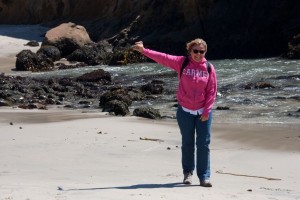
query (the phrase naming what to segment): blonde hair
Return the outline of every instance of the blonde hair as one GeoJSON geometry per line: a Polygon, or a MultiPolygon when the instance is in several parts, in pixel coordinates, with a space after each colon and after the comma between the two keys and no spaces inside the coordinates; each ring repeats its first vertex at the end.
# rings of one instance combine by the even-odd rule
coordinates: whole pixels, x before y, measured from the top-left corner
{"type": "Polygon", "coordinates": [[[188,52],[188,53],[192,50],[193,46],[202,44],[203,45],[204,45],[206,53],[207,51],[207,43],[202,39],[198,38],[196,39],[195,39],[191,41],[186,44],[186,48],[188,52]]]}

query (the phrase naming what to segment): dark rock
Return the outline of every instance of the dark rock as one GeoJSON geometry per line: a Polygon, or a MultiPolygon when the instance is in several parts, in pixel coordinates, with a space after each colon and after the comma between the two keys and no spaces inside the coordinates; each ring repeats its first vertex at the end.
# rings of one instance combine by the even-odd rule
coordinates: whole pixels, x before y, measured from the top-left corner
{"type": "Polygon", "coordinates": [[[58,97],[59,102],[60,101],[64,101],[65,99],[65,97],[58,97]]]}
{"type": "Polygon", "coordinates": [[[274,99],[282,100],[286,100],[287,98],[288,97],[276,96],[278,97],[274,97],[274,99]]]}
{"type": "Polygon", "coordinates": [[[271,84],[266,82],[259,82],[255,84],[254,88],[259,89],[271,88],[275,88],[276,87],[271,84]]]}
{"type": "Polygon", "coordinates": [[[154,80],[152,82],[142,86],[141,88],[142,92],[146,92],[148,95],[148,93],[153,94],[162,94],[163,90],[164,89],[162,85],[163,83],[162,81],[154,80]]]}
{"type": "Polygon", "coordinates": [[[103,69],[100,69],[93,71],[89,73],[83,74],[83,75],[78,77],[77,80],[77,81],[82,82],[101,82],[106,84],[111,82],[111,77],[110,73],[103,70],[103,69]]]}
{"type": "Polygon", "coordinates": [[[4,100],[0,100],[0,107],[8,107],[13,105],[9,102],[4,100]]]}
{"type": "Polygon", "coordinates": [[[26,109],[35,109],[39,107],[37,105],[33,103],[28,103],[30,104],[22,104],[18,106],[19,108],[26,109]]]}
{"type": "Polygon", "coordinates": [[[127,90],[123,89],[116,89],[105,93],[100,97],[100,101],[99,105],[100,107],[104,106],[107,102],[114,100],[118,100],[125,103],[128,107],[129,106],[132,104],[132,101],[129,95],[127,90]]]}
{"type": "Polygon", "coordinates": [[[16,70],[19,71],[48,71],[50,70],[54,67],[54,63],[50,59],[45,56],[41,54],[36,54],[29,50],[23,50],[15,56],[17,57],[16,61],[16,70]]]}
{"type": "Polygon", "coordinates": [[[67,86],[72,86],[76,84],[74,83],[73,79],[65,77],[64,77],[62,78],[58,81],[58,85],[59,84],[66,87],[67,86]]]}
{"type": "Polygon", "coordinates": [[[73,69],[77,68],[86,67],[87,65],[86,63],[82,63],[80,62],[75,64],[71,64],[57,63],[56,66],[57,66],[59,70],[68,69],[73,69]]]}
{"type": "Polygon", "coordinates": [[[117,100],[112,100],[108,102],[103,106],[103,112],[114,112],[115,115],[120,115],[124,116],[129,114],[130,113],[128,107],[129,106],[125,103],[121,101],[117,100]]]}
{"type": "Polygon", "coordinates": [[[61,59],[61,55],[60,51],[57,47],[53,46],[45,45],[46,46],[42,46],[37,52],[37,54],[42,54],[49,58],[54,62],[59,60],[61,59]]]}
{"type": "Polygon", "coordinates": [[[8,92],[10,91],[0,91],[0,98],[5,99],[8,97],[12,96],[13,95],[8,92]]]}
{"type": "Polygon", "coordinates": [[[44,95],[39,95],[38,99],[41,100],[45,100],[47,97],[44,95]]]}
{"type": "Polygon", "coordinates": [[[276,79],[283,80],[281,79],[286,80],[299,80],[300,79],[300,75],[288,75],[284,76],[279,76],[274,79],[276,79]]]}
{"type": "Polygon", "coordinates": [[[110,66],[117,65],[126,65],[127,63],[125,54],[127,53],[123,52],[126,50],[116,50],[111,54],[109,56],[109,61],[108,65],[110,66]]]}
{"type": "Polygon", "coordinates": [[[249,90],[253,88],[255,86],[251,83],[249,84],[247,84],[244,88],[244,89],[249,90]]]}
{"type": "Polygon", "coordinates": [[[67,92],[69,91],[68,87],[66,87],[62,86],[58,84],[53,86],[52,85],[52,89],[57,92],[64,92],[62,93],[67,92]]]}
{"type": "Polygon", "coordinates": [[[45,101],[46,104],[55,105],[56,103],[56,101],[52,98],[47,98],[45,101]]]}
{"type": "Polygon", "coordinates": [[[143,62],[150,61],[148,58],[137,52],[130,49],[129,45],[126,46],[128,47],[119,47],[114,49],[113,53],[109,54],[107,59],[108,61],[108,65],[125,65],[135,63],[139,63],[143,62]]]}
{"type": "Polygon", "coordinates": [[[93,66],[98,65],[102,62],[98,60],[97,56],[97,52],[93,47],[89,46],[85,46],[72,52],[71,54],[67,56],[67,60],[70,61],[84,62],[85,64],[93,66]]]}
{"type": "Polygon", "coordinates": [[[152,119],[161,119],[161,116],[159,110],[153,108],[148,106],[144,106],[146,107],[137,108],[133,111],[133,115],[136,116],[152,119]]]}
{"type": "Polygon", "coordinates": [[[217,106],[216,110],[229,110],[230,108],[226,106],[217,106]]]}
{"type": "Polygon", "coordinates": [[[75,106],[73,105],[65,105],[64,108],[75,108],[75,106]]]}
{"type": "Polygon", "coordinates": [[[250,90],[251,89],[262,89],[271,88],[275,88],[275,86],[269,83],[265,82],[258,82],[256,83],[248,83],[248,84],[244,86],[244,89],[250,90]]]}
{"type": "Polygon", "coordinates": [[[91,101],[83,100],[78,102],[79,104],[83,104],[88,105],[93,103],[91,101]]]}
{"type": "Polygon", "coordinates": [[[27,46],[35,47],[39,46],[39,43],[37,41],[34,40],[30,41],[24,45],[27,46]]]}
{"type": "Polygon", "coordinates": [[[129,90],[128,94],[133,101],[139,101],[144,99],[145,97],[145,96],[141,91],[137,89],[134,89],[130,91],[129,90]]]}
{"type": "Polygon", "coordinates": [[[67,57],[68,60],[71,61],[83,62],[87,64],[92,66],[102,64],[107,64],[107,59],[108,55],[110,55],[112,51],[112,46],[106,42],[102,41],[104,42],[99,42],[98,44],[94,44],[86,45],[85,46],[81,48],[76,50],[69,55],[67,57]]]}
{"type": "Polygon", "coordinates": [[[293,111],[288,113],[287,116],[293,117],[300,118],[300,111],[299,113],[300,108],[298,111],[293,111]]]}

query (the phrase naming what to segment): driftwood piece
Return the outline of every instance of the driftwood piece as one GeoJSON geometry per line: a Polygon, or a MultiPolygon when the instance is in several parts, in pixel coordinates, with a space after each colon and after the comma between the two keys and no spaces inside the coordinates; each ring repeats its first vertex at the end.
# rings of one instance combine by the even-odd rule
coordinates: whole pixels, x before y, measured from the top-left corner
{"type": "Polygon", "coordinates": [[[144,137],[140,137],[140,140],[155,141],[160,142],[164,142],[164,141],[160,139],[156,139],[144,137]]]}
{"type": "Polygon", "coordinates": [[[236,176],[242,176],[246,177],[259,178],[270,180],[282,180],[278,178],[273,178],[261,176],[257,176],[249,175],[240,174],[232,173],[224,172],[220,170],[219,170],[217,171],[216,172],[216,173],[223,174],[231,175],[236,176]]]}

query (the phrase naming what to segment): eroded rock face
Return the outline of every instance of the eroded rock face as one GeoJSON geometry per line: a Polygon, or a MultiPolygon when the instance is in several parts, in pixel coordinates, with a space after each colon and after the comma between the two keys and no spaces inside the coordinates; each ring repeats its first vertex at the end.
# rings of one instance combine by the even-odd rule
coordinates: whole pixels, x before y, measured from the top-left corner
{"type": "Polygon", "coordinates": [[[45,36],[42,46],[44,46],[48,45],[57,47],[60,51],[62,56],[63,57],[84,46],[85,45],[89,44],[92,42],[86,30],[83,26],[77,25],[73,23],[64,23],[48,31],[45,36]]]}
{"type": "Polygon", "coordinates": [[[55,20],[68,15],[69,11],[69,6],[71,2],[68,2],[68,0],[57,0],[59,1],[45,0],[1,0],[0,3],[0,23],[7,24],[33,24],[50,21],[55,20]]]}
{"type": "Polygon", "coordinates": [[[16,1],[10,0],[0,0],[0,24],[33,24],[53,22],[57,24],[67,21],[75,22],[85,27],[93,41],[97,42],[106,39],[113,39],[120,45],[124,38],[131,42],[142,40],[148,47],[173,54],[186,54],[185,46],[186,42],[198,37],[205,39],[208,44],[207,58],[236,58],[278,56],[288,51],[288,43],[292,37],[299,34],[300,8],[300,1],[292,0],[287,1],[259,0],[233,2],[225,0],[202,0],[192,1],[180,0],[176,1],[172,0],[89,0],[20,0],[16,1]],[[114,37],[124,32],[126,37],[114,37]],[[132,27],[129,31],[122,32],[126,27],[132,27]]]}

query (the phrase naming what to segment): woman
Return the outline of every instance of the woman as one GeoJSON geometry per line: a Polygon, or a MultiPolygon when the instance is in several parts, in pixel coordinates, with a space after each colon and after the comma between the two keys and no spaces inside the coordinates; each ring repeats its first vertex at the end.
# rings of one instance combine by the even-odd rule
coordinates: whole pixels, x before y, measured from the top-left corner
{"type": "Polygon", "coordinates": [[[212,107],[216,98],[217,82],[215,69],[212,64],[208,64],[205,55],[207,51],[207,45],[205,41],[201,39],[195,39],[187,43],[188,58],[189,62],[182,72],[180,72],[186,56],[175,56],[151,50],[144,47],[142,42],[136,42],[133,49],[152,59],[158,63],[174,70],[178,73],[179,85],[177,93],[177,98],[179,105],[176,115],[182,138],[182,165],[184,177],[183,182],[185,184],[192,184],[192,177],[195,166],[195,143],[197,148],[196,153],[197,158],[196,169],[197,175],[200,181],[200,186],[207,187],[212,187],[210,180],[210,151],[209,147],[210,141],[210,133],[212,118],[212,107]],[[211,69],[207,69],[209,65],[211,69]]]}

